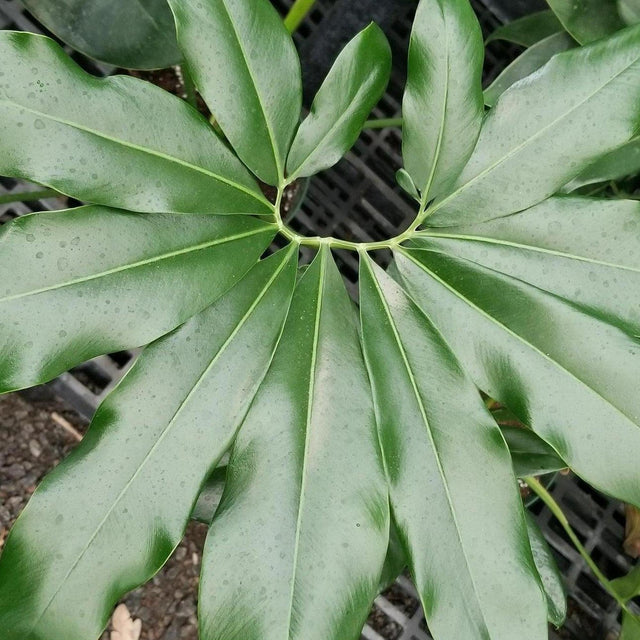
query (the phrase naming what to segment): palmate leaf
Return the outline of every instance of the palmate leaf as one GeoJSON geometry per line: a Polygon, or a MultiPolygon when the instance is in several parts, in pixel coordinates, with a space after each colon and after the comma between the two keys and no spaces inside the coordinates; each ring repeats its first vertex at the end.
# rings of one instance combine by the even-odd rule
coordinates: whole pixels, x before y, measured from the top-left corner
{"type": "Polygon", "coordinates": [[[640,289],[640,273],[637,247],[638,203],[558,197],[519,214],[476,225],[421,234],[410,249],[397,250],[397,271],[417,302],[448,340],[461,362],[479,387],[508,407],[546,441],[573,470],[592,485],[631,504],[640,504],[640,491],[637,481],[637,452],[640,447],[640,398],[636,388],[640,351],[640,314],[637,293],[640,289]],[[603,235],[602,222],[606,220],[607,233],[603,235]]]}
{"type": "Polygon", "coordinates": [[[97,206],[89,206],[63,211],[31,214],[4,225],[0,231],[0,272],[3,282],[0,292],[0,393],[49,381],[62,372],[95,356],[143,345],[163,335],[213,302],[243,276],[258,259],[274,235],[273,226],[245,216],[223,217],[158,214],[139,215],[97,206]],[[13,276],[19,264],[19,277],[13,276]]]}
{"type": "Polygon", "coordinates": [[[356,332],[355,313],[329,251],[324,248],[298,282],[287,322],[270,368],[233,446],[223,498],[212,524],[205,546],[200,598],[200,640],[357,640],[376,592],[388,544],[389,510],[368,383],[356,332]]]}
{"type": "Polygon", "coordinates": [[[448,194],[439,198],[431,209],[427,223],[431,226],[447,226],[490,219],[523,210],[549,197],[601,156],[629,140],[640,126],[640,26],[628,28],[607,39],[556,55],[539,71],[516,83],[503,93],[486,118],[477,144],[464,170],[448,194]]]}
{"type": "Polygon", "coordinates": [[[23,0],[26,7],[49,30],[75,49],[93,58],[121,67],[137,69],[155,69],[167,67],[180,61],[181,56],[177,46],[173,17],[166,0],[23,0]]]}
{"type": "Polygon", "coordinates": [[[390,504],[430,628],[436,638],[485,639],[542,638],[546,627],[546,609],[532,558],[521,503],[512,472],[510,456],[500,431],[483,405],[475,387],[467,379],[443,338],[413,303],[387,275],[363,256],[360,274],[362,332],[390,494],[390,504]],[[481,491],[471,490],[479,484],[481,491]]]}
{"type": "Polygon", "coordinates": [[[384,92],[387,85],[391,68],[391,51],[388,41],[380,28],[372,23],[349,42],[338,57],[315,97],[309,114],[298,129],[287,160],[287,173],[289,182],[299,176],[308,176],[333,166],[353,146],[369,114],[384,92]]]}
{"type": "Polygon", "coordinates": [[[256,265],[234,289],[173,333],[148,347],[115,391],[99,409],[87,435],[78,448],[48,476],[36,492],[12,530],[0,561],[0,625],[3,640],[86,640],[99,636],[117,599],[150,577],[162,566],[181,538],[200,487],[228,448],[271,359],[293,291],[297,253],[290,248],[256,265]]]}
{"type": "Polygon", "coordinates": [[[462,170],[472,151],[479,133],[483,114],[483,101],[481,83],[483,52],[481,29],[468,0],[433,0],[419,3],[410,39],[407,82],[402,104],[403,120],[403,158],[406,170],[420,192],[423,204],[440,194],[444,186],[453,181],[462,170]]]}
{"type": "Polygon", "coordinates": [[[216,135],[207,121],[185,102],[149,83],[127,76],[115,76],[99,80],[78,67],[52,39],[27,33],[3,31],[0,35],[0,174],[30,179],[86,202],[145,212],[204,213],[271,213],[270,206],[247,170],[216,135]]]}
{"type": "Polygon", "coordinates": [[[269,0],[168,0],[176,19],[178,41],[197,86],[227,138],[243,162],[264,182],[274,185],[283,180],[286,157],[300,116],[302,95],[299,60],[293,42],[282,21],[269,0]]]}

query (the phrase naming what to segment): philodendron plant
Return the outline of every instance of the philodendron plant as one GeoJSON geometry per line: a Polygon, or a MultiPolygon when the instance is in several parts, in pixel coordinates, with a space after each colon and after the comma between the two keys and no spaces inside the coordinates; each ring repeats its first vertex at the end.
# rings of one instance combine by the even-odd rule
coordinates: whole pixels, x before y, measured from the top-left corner
{"type": "Polygon", "coordinates": [[[416,199],[416,218],[400,236],[371,242],[301,236],[282,222],[280,203],[287,185],[334,165],[354,142],[390,75],[390,47],[373,24],[355,37],[340,54],[302,123],[299,60],[291,38],[268,0],[170,0],[183,57],[224,138],[195,109],[179,99],[131,76],[97,79],[80,70],[51,39],[25,33],[0,33],[0,173],[33,180],[88,204],[79,208],[24,216],[2,227],[0,241],[0,392],[37,385],[94,356],[148,344],[129,373],[102,404],[82,444],[45,479],[12,529],[0,560],[0,627],[2,640],[90,640],[99,636],[118,598],[155,575],[179,542],[202,487],[229,451],[224,493],[210,526],[202,563],[199,600],[200,640],[356,640],[380,586],[408,564],[435,640],[544,640],[548,618],[559,624],[563,615],[562,597],[536,526],[526,521],[509,448],[478,390],[507,407],[539,437],[541,455],[557,460],[598,489],[640,507],[640,202],[556,194],[580,173],[631,138],[640,126],[640,26],[556,55],[542,69],[509,87],[485,113],[481,80],[483,48],[479,25],[467,0],[421,0],[411,38],[403,115],[403,168],[398,179],[416,199]],[[334,248],[356,251],[361,259],[359,309],[351,302],[331,255],[334,248]],[[297,267],[301,244],[318,250],[308,268],[297,267]],[[372,260],[379,248],[394,252],[388,273],[372,260]],[[256,179],[276,188],[275,203],[264,197],[256,179]],[[276,235],[282,249],[262,258],[276,235]]]}

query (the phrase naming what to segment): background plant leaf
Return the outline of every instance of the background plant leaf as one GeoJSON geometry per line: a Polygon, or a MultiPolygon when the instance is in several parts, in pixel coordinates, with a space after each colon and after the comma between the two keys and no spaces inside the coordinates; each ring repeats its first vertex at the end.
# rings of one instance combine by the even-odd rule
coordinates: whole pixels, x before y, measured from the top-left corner
{"type": "Polygon", "coordinates": [[[619,640],[640,640],[640,619],[633,615],[623,610],[622,617],[622,627],[619,640]]]}
{"type": "Polygon", "coordinates": [[[640,4],[639,0],[618,0],[617,4],[619,13],[624,22],[629,25],[637,24],[640,20],[640,4]]]}
{"type": "Polygon", "coordinates": [[[240,430],[231,455],[223,498],[208,535],[203,558],[200,597],[200,640],[358,640],[376,592],[388,544],[389,516],[387,494],[379,453],[369,387],[358,343],[353,307],[328,250],[324,248],[299,280],[285,328],[272,364],[240,430]]]}
{"type": "Polygon", "coordinates": [[[625,26],[618,11],[617,0],[547,0],[547,2],[567,31],[579,42],[585,44],[599,39],[614,33],[625,26]]]}
{"type": "Polygon", "coordinates": [[[405,168],[420,191],[423,203],[440,194],[444,186],[455,179],[460,173],[472,151],[479,133],[483,114],[481,79],[484,52],[480,26],[468,0],[433,0],[419,3],[413,26],[409,47],[408,72],[402,107],[403,119],[403,159],[405,168]]]}
{"type": "Polygon", "coordinates": [[[628,574],[619,578],[612,580],[611,583],[616,592],[623,600],[628,601],[640,595],[640,565],[637,565],[631,569],[628,574]]]}
{"type": "Polygon", "coordinates": [[[82,201],[144,212],[205,213],[271,213],[271,208],[249,173],[216,135],[207,121],[184,101],[147,82],[126,75],[99,79],[85,72],[51,39],[29,33],[2,31],[0,35],[0,69],[3,74],[0,90],[0,174],[28,179],[48,186],[82,201]]]}
{"type": "Polygon", "coordinates": [[[4,225],[0,231],[0,273],[5,276],[0,302],[0,392],[23,388],[48,381],[62,372],[95,356],[144,345],[168,332],[213,302],[243,276],[258,259],[274,235],[273,226],[248,217],[183,216],[168,214],[139,215],[97,206],[89,206],[70,210],[26,215],[4,225]],[[19,264],[19,277],[13,276],[19,264]]]}
{"type": "Polygon", "coordinates": [[[162,566],[181,539],[200,488],[230,444],[272,357],[294,286],[296,257],[290,249],[260,263],[229,293],[168,336],[149,346],[114,392],[101,405],[86,436],[75,451],[43,481],[13,527],[0,560],[0,624],[4,640],[62,640],[99,637],[118,598],[151,577],[162,566]]]}
{"type": "Polygon", "coordinates": [[[363,254],[360,275],[360,297],[364,351],[373,390],[375,408],[390,493],[390,504],[431,632],[437,638],[478,639],[546,638],[546,607],[529,545],[522,507],[505,442],[471,382],[467,378],[442,337],[398,286],[363,254]],[[481,490],[473,490],[481,476],[481,490]]]}
{"type": "Polygon", "coordinates": [[[487,44],[496,40],[503,40],[517,44],[527,48],[542,40],[554,34],[564,31],[564,27],[551,10],[544,11],[536,12],[510,22],[495,29],[486,40],[487,44]]]}
{"type": "Polygon", "coordinates": [[[509,448],[516,476],[522,478],[556,472],[567,467],[567,465],[548,444],[531,430],[523,427],[501,426],[501,430],[509,448]]]}
{"type": "Polygon", "coordinates": [[[24,5],[45,27],[73,48],[93,58],[117,66],[135,69],[152,69],[163,68],[176,64],[181,60],[176,40],[173,16],[165,0],[24,0],[24,5]]]}
{"type": "Polygon", "coordinates": [[[466,167],[448,195],[441,197],[434,205],[425,223],[431,226],[448,226],[491,219],[526,209],[550,196],[604,154],[616,148],[633,137],[640,123],[640,113],[637,107],[640,97],[640,26],[630,28],[602,41],[558,54],[536,73],[515,84],[505,91],[485,119],[478,142],[466,167]]]}
{"type": "Polygon", "coordinates": [[[241,2],[230,0],[168,0],[176,19],[178,41],[197,87],[229,141],[243,162],[264,182],[275,186],[283,179],[285,162],[300,116],[302,98],[300,64],[293,42],[280,17],[269,0],[248,0],[241,2]]]}
{"type": "Polygon", "coordinates": [[[287,172],[290,180],[299,176],[309,176],[335,165],[355,143],[370,112],[382,96],[387,85],[391,69],[391,49],[384,33],[378,26],[372,23],[352,39],[340,53],[315,97],[309,114],[297,130],[287,161],[287,172]]]}

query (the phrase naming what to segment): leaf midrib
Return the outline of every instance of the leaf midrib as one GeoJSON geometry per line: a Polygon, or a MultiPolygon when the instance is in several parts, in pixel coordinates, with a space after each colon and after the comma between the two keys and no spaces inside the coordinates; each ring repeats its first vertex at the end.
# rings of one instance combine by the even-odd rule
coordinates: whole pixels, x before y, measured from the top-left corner
{"type": "MultiPolygon", "coordinates": [[[[480,307],[437,275],[434,271],[417,260],[407,252],[401,249],[401,253],[418,267],[430,275],[456,297],[504,331],[549,362],[580,384],[610,407],[624,419],[637,429],[639,425],[621,409],[586,382],[559,362],[546,354],[540,349],[480,307]]],[[[511,276],[507,276],[555,298],[556,296],[511,276]]],[[[464,258],[458,258],[464,261],[495,272],[494,270],[464,258]]],[[[438,251],[432,251],[446,257],[451,257],[446,254],[438,251]]]]}
{"type": "Polygon", "coordinates": [[[296,589],[301,530],[304,507],[304,500],[306,488],[308,454],[311,429],[311,421],[313,406],[317,360],[320,321],[323,303],[326,271],[326,253],[321,250],[320,259],[320,271],[318,281],[317,300],[310,367],[309,390],[307,410],[304,448],[300,484],[300,497],[298,508],[293,555],[291,586],[287,626],[287,634],[290,639],[293,615],[293,607],[296,589]]]}
{"type": "MultiPolygon", "coordinates": [[[[568,117],[575,111],[583,106],[639,61],[640,54],[628,64],[580,102],[545,126],[534,134],[526,139],[468,181],[459,187],[449,195],[428,210],[429,217],[437,211],[447,203],[461,194],[477,182],[509,159],[563,120],[568,117]]],[[[564,55],[561,52],[558,56],[564,55]]],[[[576,175],[580,174],[579,170],[576,175]]]]}
{"type": "Polygon", "coordinates": [[[265,206],[271,207],[270,203],[261,196],[244,185],[204,168],[163,152],[139,145],[96,130],[90,127],[34,109],[16,102],[5,100],[0,100],[0,104],[8,105],[10,107],[26,111],[32,114],[57,123],[76,129],[133,150],[147,154],[184,167],[207,176],[238,190],[250,196],[265,206]]]}
{"type": "Polygon", "coordinates": [[[182,401],[161,433],[114,501],[90,537],[88,541],[60,583],[33,625],[32,630],[36,629],[65,583],[82,559],[119,503],[140,473],[153,454],[164,440],[180,414],[200,387],[208,374],[242,328],[258,305],[262,300],[273,283],[278,277],[288,263],[291,252],[288,257],[283,260],[246,312],[199,377],[192,388],[182,401]]]}
{"type": "Polygon", "coordinates": [[[119,266],[94,274],[77,278],[71,280],[13,295],[0,298],[0,304],[7,302],[80,284],[111,275],[132,269],[145,266],[191,252],[195,252],[221,244],[231,242],[263,233],[269,230],[265,228],[261,228],[255,230],[231,236],[227,236],[203,243],[163,254],[147,259],[119,266]]]}
{"type": "MultiPolygon", "coordinates": [[[[489,628],[485,616],[480,596],[462,538],[451,494],[438,449],[435,443],[430,423],[406,351],[401,339],[395,322],[383,293],[367,259],[365,262],[378,296],[382,304],[396,343],[401,355],[404,366],[424,424],[430,441],[449,508],[455,531],[473,589],[486,633],[490,635],[489,628]]],[[[430,323],[430,319],[415,305],[428,323],[430,323]]]]}

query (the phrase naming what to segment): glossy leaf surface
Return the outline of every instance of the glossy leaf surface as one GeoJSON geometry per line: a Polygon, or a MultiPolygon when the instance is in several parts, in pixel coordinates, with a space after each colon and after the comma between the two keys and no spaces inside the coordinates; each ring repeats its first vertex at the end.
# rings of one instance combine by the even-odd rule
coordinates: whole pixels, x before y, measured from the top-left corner
{"type": "Polygon", "coordinates": [[[87,435],[77,449],[49,475],[36,492],[12,530],[0,562],[0,624],[4,640],[85,640],[99,637],[118,598],[153,575],[162,566],[181,539],[199,489],[231,443],[235,433],[268,366],[284,321],[294,284],[296,259],[290,250],[259,263],[233,290],[177,330],[148,347],[115,391],[99,409],[87,435]]]}
{"type": "Polygon", "coordinates": [[[5,31],[0,33],[0,130],[0,174],[30,179],[86,202],[145,212],[202,213],[270,213],[270,207],[250,174],[217,136],[207,121],[185,102],[149,83],[127,76],[117,76],[101,79],[91,76],[74,63],[53,40],[33,34],[5,31]]]}
{"type": "Polygon", "coordinates": [[[144,345],[168,332],[213,302],[242,277],[259,258],[275,233],[271,226],[248,217],[183,216],[168,214],[141,215],[95,206],[89,206],[63,211],[31,214],[20,218],[0,228],[0,272],[3,282],[0,299],[0,393],[45,382],[69,368],[98,355],[144,345]],[[14,277],[17,264],[20,277],[14,277]]]}
{"type": "Polygon", "coordinates": [[[567,613],[567,603],[566,590],[563,579],[553,555],[552,551],[545,539],[543,534],[531,514],[526,512],[526,522],[534,560],[543,585],[547,604],[548,619],[554,626],[559,627],[564,623],[567,613]]]}
{"type": "Polygon", "coordinates": [[[203,0],[197,3],[190,0],[168,0],[176,19],[178,41],[199,90],[229,141],[241,159],[260,179],[269,184],[278,184],[283,178],[286,157],[300,116],[301,96],[300,64],[293,42],[280,17],[269,0],[203,0]]]}
{"type": "Polygon", "coordinates": [[[483,60],[483,47],[480,27],[468,0],[435,0],[421,2],[418,7],[410,39],[407,82],[402,106],[403,118],[403,157],[405,168],[420,191],[424,203],[441,193],[444,186],[454,180],[461,172],[474,147],[481,126],[483,111],[481,80],[483,60]]]}
{"type": "Polygon", "coordinates": [[[118,66],[135,69],[152,69],[163,68],[178,63],[181,57],[177,45],[173,17],[165,0],[25,0],[23,5],[50,31],[75,49],[93,58],[118,66]]]}
{"type": "Polygon", "coordinates": [[[545,64],[556,54],[576,46],[576,42],[566,32],[559,32],[541,40],[533,45],[507,66],[484,92],[484,100],[486,105],[493,107],[502,93],[515,83],[541,68],[545,64]]]}
{"type": "Polygon", "coordinates": [[[522,80],[503,93],[495,106],[486,117],[478,142],[466,167],[449,194],[436,202],[427,221],[428,225],[445,226],[490,219],[523,210],[550,196],[602,155],[618,147],[633,136],[640,122],[640,113],[637,107],[640,97],[640,26],[625,30],[606,40],[558,54],[538,72],[522,80]]]}
{"type": "Polygon", "coordinates": [[[328,250],[322,250],[298,283],[287,322],[271,366],[237,438],[231,456],[224,495],[209,532],[204,552],[200,596],[200,640],[357,640],[376,592],[388,544],[389,517],[387,494],[379,452],[369,388],[357,335],[353,307],[328,250]]]}
{"type": "Polygon", "coordinates": [[[496,40],[505,40],[525,47],[529,47],[550,36],[564,30],[563,26],[552,11],[548,10],[534,13],[515,20],[499,27],[493,31],[486,40],[486,44],[496,40]]]}
{"type": "Polygon", "coordinates": [[[564,187],[561,191],[569,193],[584,186],[613,180],[617,180],[640,173],[640,137],[636,137],[597,160],[564,187]]]}
{"type": "MultiPolygon", "coordinates": [[[[638,291],[637,251],[630,255],[607,237],[603,238],[601,225],[589,228],[587,214],[582,227],[573,234],[545,232],[549,242],[566,242],[576,255],[557,256],[551,251],[545,252],[545,282],[540,281],[534,250],[510,247],[499,259],[489,243],[480,242],[467,252],[473,241],[436,238],[420,241],[421,248],[397,252],[396,259],[401,276],[416,300],[448,340],[467,371],[482,390],[505,405],[542,437],[576,473],[595,487],[632,504],[640,504],[640,492],[637,481],[637,452],[640,447],[640,397],[635,386],[640,348],[637,338],[639,304],[633,292],[638,291]],[[520,278],[523,258],[530,274],[520,278]],[[624,299],[617,298],[615,288],[624,292],[624,299]],[[582,281],[590,282],[588,290],[582,290],[582,281]],[[609,257],[610,263],[601,262],[603,254],[609,257]],[[487,261],[479,255],[486,248],[487,261]]],[[[536,223],[550,219],[562,228],[572,227],[571,219],[554,219],[543,207],[489,223],[487,227],[505,224],[505,236],[515,237],[522,222],[536,234],[536,223]]],[[[620,211],[618,221],[626,216],[620,211]]]]}
{"type": "Polygon", "coordinates": [[[549,445],[532,431],[524,427],[501,426],[501,430],[509,449],[512,459],[514,471],[519,478],[550,473],[566,468],[566,464],[549,445]]]}
{"type": "Polygon", "coordinates": [[[309,176],[333,166],[355,143],[369,114],[384,92],[388,81],[391,68],[391,49],[383,32],[376,24],[371,24],[351,40],[341,52],[315,97],[309,114],[298,129],[287,160],[287,173],[290,180],[299,176],[309,176]]]}
{"type": "Polygon", "coordinates": [[[599,39],[614,33],[626,25],[621,18],[617,6],[618,0],[547,0],[547,2],[567,31],[582,45],[599,39]]]}
{"type": "Polygon", "coordinates": [[[526,638],[537,639],[546,637],[546,610],[529,546],[525,522],[506,444],[471,381],[467,378],[442,336],[402,290],[365,256],[360,271],[360,298],[365,356],[373,390],[376,414],[390,493],[390,504],[431,632],[436,638],[465,640],[526,638]]]}

